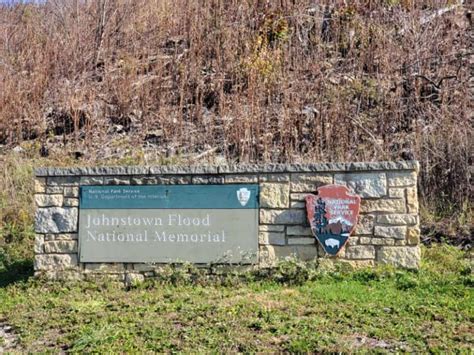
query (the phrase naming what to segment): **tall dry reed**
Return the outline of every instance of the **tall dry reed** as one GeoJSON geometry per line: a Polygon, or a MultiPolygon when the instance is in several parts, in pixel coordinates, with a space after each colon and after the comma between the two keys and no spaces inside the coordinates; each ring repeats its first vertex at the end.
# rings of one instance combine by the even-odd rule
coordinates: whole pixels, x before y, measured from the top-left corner
{"type": "MultiPolygon", "coordinates": [[[[470,197],[470,168],[472,164],[472,27],[465,8],[452,1],[369,0],[345,1],[136,0],[52,1],[39,5],[26,4],[0,7],[0,144],[12,146],[24,140],[37,139],[45,144],[56,134],[68,135],[68,144],[89,152],[99,151],[110,136],[111,126],[118,125],[130,133],[129,147],[142,147],[149,132],[161,132],[156,141],[157,148],[181,154],[211,151],[238,162],[301,162],[418,159],[422,165],[420,192],[425,200],[441,208],[465,206],[470,197]],[[51,124],[51,119],[72,121],[72,126],[59,132],[51,124]]],[[[89,153],[89,159],[100,159],[100,154],[89,153]]]]}

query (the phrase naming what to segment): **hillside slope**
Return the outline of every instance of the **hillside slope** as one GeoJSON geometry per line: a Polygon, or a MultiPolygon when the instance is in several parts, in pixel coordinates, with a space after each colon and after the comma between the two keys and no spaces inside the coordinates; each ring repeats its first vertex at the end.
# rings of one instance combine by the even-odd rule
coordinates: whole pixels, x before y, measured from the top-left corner
{"type": "Polygon", "coordinates": [[[134,163],[169,162],[249,162],[356,161],[416,159],[422,163],[420,191],[423,199],[439,209],[463,209],[469,202],[472,159],[472,103],[473,37],[471,12],[467,6],[453,1],[354,1],[348,6],[345,1],[266,1],[172,0],[63,1],[55,0],[36,5],[0,6],[0,142],[5,152],[13,148],[63,161],[65,153],[81,164],[92,164],[110,161],[134,163]]]}

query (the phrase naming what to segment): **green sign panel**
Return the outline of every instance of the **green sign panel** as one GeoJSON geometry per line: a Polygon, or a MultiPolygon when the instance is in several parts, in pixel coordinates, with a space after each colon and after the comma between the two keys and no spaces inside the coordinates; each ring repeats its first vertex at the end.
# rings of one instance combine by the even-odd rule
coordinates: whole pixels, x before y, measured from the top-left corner
{"type": "Polygon", "coordinates": [[[258,238],[258,185],[162,185],[158,186],[82,186],[80,192],[79,238],[79,256],[81,262],[168,262],[217,263],[253,263],[257,261],[258,238]]]}

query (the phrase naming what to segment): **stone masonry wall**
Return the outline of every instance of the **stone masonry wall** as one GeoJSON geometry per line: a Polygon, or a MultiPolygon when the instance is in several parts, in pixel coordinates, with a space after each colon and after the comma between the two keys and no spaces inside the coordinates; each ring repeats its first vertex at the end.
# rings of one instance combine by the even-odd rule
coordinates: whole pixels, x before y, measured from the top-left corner
{"type": "MultiPolygon", "coordinates": [[[[345,163],[276,165],[219,166],[104,167],[84,168],[40,168],[36,170],[35,189],[36,214],[35,219],[35,273],[51,278],[87,278],[102,274],[121,279],[128,278],[141,279],[154,276],[160,269],[160,265],[153,264],[95,263],[78,263],[78,221],[79,187],[85,185],[208,184],[219,184],[258,183],[260,188],[259,233],[259,264],[255,267],[272,267],[281,259],[291,255],[305,261],[320,258],[344,261],[356,267],[385,263],[408,268],[418,268],[420,259],[420,233],[418,211],[417,184],[418,162],[345,163]],[[306,216],[305,197],[308,193],[314,193],[319,186],[335,183],[345,185],[362,198],[359,221],[355,231],[337,257],[328,257],[312,235],[306,216]]],[[[210,268],[208,272],[219,272],[210,268]]]]}

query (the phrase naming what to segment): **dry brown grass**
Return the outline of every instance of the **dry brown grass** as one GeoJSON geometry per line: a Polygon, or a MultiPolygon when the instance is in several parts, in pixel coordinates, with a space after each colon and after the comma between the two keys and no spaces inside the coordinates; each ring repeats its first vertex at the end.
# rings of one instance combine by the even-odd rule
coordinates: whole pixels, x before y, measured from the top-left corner
{"type": "Polygon", "coordinates": [[[133,151],[143,150],[148,132],[159,132],[152,148],[161,156],[196,154],[214,148],[213,152],[235,162],[367,161],[378,160],[417,159],[422,163],[420,192],[427,202],[460,209],[469,200],[472,141],[472,92],[469,87],[472,70],[472,28],[461,6],[430,21],[424,20],[436,10],[450,5],[454,1],[352,1],[349,7],[342,1],[313,1],[131,0],[67,1],[53,0],[41,5],[22,5],[0,8],[0,144],[13,146],[33,137],[47,147],[54,142],[67,145],[60,151],[81,151],[90,163],[100,162],[105,147],[117,139],[114,129],[127,132],[120,142],[133,151]]]}

